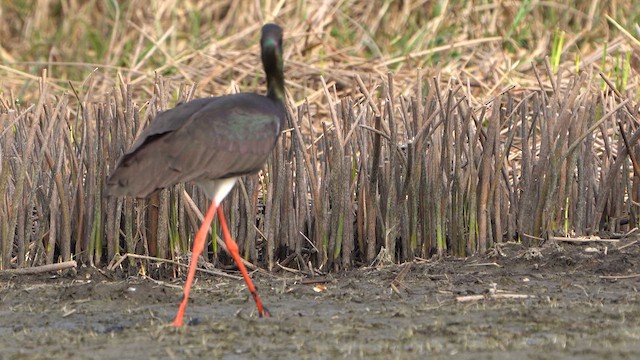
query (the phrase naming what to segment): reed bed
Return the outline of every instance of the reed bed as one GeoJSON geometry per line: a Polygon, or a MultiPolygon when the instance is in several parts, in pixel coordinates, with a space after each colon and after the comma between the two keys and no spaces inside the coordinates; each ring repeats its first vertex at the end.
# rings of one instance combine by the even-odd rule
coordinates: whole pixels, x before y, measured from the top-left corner
{"type": "MultiPolygon", "coordinates": [[[[585,72],[572,76],[556,76],[551,91],[544,90],[542,78],[552,79],[550,71],[540,74],[540,90],[507,90],[484,105],[471,104],[468,83],[427,79],[417,70],[415,92],[408,96],[396,93],[392,73],[385,78],[352,78],[353,95],[341,97],[321,77],[322,89],[330,116],[319,120],[307,101],[296,106],[293,98],[288,103],[288,125],[265,170],[258,176],[245,177],[224,203],[232,232],[248,262],[268,269],[339,270],[383,261],[392,263],[446,255],[464,256],[489,251],[495,244],[515,240],[534,244],[558,236],[622,234],[637,227],[638,181],[638,106],[611,87],[602,92],[594,75],[585,72]]],[[[63,92],[52,96],[45,71],[39,82],[39,102],[24,108],[9,98],[1,98],[2,172],[0,179],[2,268],[33,266],[78,258],[99,267],[117,259],[126,252],[176,260],[188,252],[190,239],[208,202],[190,183],[158,192],[146,199],[104,197],[103,183],[118,159],[148,121],[160,111],[193,97],[193,87],[174,85],[158,77],[148,99],[141,107],[132,101],[133,86],[123,81],[100,101],[77,98],[63,92]]],[[[209,244],[208,261],[228,260],[221,250],[217,225],[211,229],[218,241],[209,244]]]]}
{"type": "MultiPolygon", "coordinates": [[[[207,199],[188,183],[155,193],[149,199],[111,198],[103,196],[103,183],[125,149],[156,114],[190,98],[244,91],[261,91],[264,86],[257,53],[257,35],[261,22],[274,20],[284,25],[289,122],[266,168],[257,176],[245,177],[223,204],[231,230],[247,263],[274,271],[330,271],[437,256],[463,256],[490,251],[504,241],[521,241],[534,246],[557,237],[620,236],[636,231],[640,184],[637,71],[629,68],[638,58],[633,36],[625,32],[602,42],[588,40],[608,32],[597,20],[600,13],[609,13],[612,24],[619,11],[635,12],[633,5],[529,3],[526,16],[512,5],[444,3],[444,8],[426,6],[424,1],[352,3],[348,1],[282,2],[189,1],[182,4],[153,1],[144,6],[72,1],[40,1],[34,10],[19,2],[0,9],[9,21],[2,23],[0,110],[0,269],[48,264],[75,259],[97,266],[135,264],[141,257],[120,261],[125,253],[183,261],[207,199]],[[547,31],[549,18],[573,32],[563,44],[563,34],[547,31]],[[39,52],[46,33],[54,34],[56,45],[39,52]],[[577,46],[583,51],[579,60],[565,52],[577,46]],[[551,46],[550,59],[540,61],[551,46]],[[88,32],[84,23],[98,24],[88,32]]],[[[205,260],[221,265],[229,263],[215,222],[205,260]]]]}

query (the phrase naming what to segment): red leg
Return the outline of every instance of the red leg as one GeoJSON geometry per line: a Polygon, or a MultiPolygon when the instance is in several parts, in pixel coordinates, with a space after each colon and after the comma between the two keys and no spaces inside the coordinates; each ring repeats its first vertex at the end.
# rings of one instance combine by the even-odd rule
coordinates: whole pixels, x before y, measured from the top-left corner
{"type": "Polygon", "coordinates": [[[184,314],[188,302],[190,290],[194,279],[198,259],[204,249],[206,236],[210,228],[212,220],[213,220],[217,206],[213,200],[207,212],[203,222],[195,237],[189,267],[187,278],[184,287],[184,296],[172,325],[175,326],[182,326],[184,314]]]}
{"type": "Polygon", "coordinates": [[[270,317],[269,311],[263,307],[262,303],[256,289],[251,280],[239,254],[239,249],[236,242],[231,238],[221,205],[218,209],[218,215],[222,229],[226,245],[229,252],[235,261],[244,278],[249,290],[255,301],[258,311],[260,317],[270,317]]]}

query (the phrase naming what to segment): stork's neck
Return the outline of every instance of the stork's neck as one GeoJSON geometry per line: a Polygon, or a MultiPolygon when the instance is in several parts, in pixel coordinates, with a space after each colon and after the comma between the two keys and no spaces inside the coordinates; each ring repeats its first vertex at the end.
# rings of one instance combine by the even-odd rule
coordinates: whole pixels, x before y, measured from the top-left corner
{"type": "Polygon", "coordinates": [[[267,97],[274,101],[278,101],[284,103],[285,96],[284,89],[284,80],[282,70],[275,72],[275,74],[267,73],[267,97]]]}
{"type": "Polygon", "coordinates": [[[285,98],[283,64],[282,43],[282,35],[279,27],[269,27],[265,33],[263,29],[263,36],[261,40],[261,57],[267,80],[267,95],[271,100],[284,103],[285,98]]]}

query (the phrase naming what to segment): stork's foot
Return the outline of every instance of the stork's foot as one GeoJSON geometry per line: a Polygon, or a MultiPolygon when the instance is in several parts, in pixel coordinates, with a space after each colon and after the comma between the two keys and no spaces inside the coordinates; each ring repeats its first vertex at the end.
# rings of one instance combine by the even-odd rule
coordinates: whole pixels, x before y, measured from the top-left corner
{"type": "Polygon", "coordinates": [[[271,313],[270,312],[267,308],[263,306],[263,313],[259,314],[260,317],[269,318],[271,317],[271,313]]]}

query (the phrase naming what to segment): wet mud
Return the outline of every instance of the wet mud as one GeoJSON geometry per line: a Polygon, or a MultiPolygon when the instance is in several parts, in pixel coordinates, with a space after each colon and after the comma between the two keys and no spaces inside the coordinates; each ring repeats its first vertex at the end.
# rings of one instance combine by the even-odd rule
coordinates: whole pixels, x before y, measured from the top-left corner
{"type": "Polygon", "coordinates": [[[507,244],[488,256],[459,259],[450,258],[399,265],[373,267],[308,279],[300,274],[281,272],[252,274],[264,301],[273,316],[269,319],[259,318],[244,283],[239,280],[198,273],[187,314],[188,327],[176,328],[169,326],[182,296],[182,279],[130,277],[88,268],[72,272],[24,276],[0,275],[0,359],[173,359],[196,358],[236,359],[257,358],[325,359],[344,358],[392,359],[454,358],[459,359],[576,359],[635,359],[640,353],[640,303],[638,293],[640,282],[640,246],[631,239],[616,243],[562,244],[529,249],[516,244],[507,244]]]}

